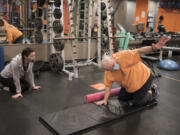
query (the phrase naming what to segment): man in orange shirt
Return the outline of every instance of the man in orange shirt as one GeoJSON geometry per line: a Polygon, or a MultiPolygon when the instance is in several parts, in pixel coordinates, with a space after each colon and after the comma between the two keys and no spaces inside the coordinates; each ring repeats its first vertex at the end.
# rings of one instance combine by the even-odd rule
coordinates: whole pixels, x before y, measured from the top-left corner
{"type": "Polygon", "coordinates": [[[108,100],[110,93],[111,88],[113,83],[116,82],[120,83],[122,87],[118,97],[121,102],[126,106],[127,105],[142,106],[151,101],[157,98],[158,92],[156,88],[152,89],[151,88],[152,81],[152,77],[150,69],[141,61],[140,55],[152,52],[160,49],[165,45],[168,40],[168,37],[162,37],[157,44],[153,44],[152,46],[143,47],[138,49],[121,51],[116,53],[111,56],[104,56],[104,57],[101,64],[102,68],[105,69],[104,79],[104,83],[106,87],[105,89],[105,93],[104,100],[97,102],[97,105],[107,105],[108,100]]]}
{"type": "Polygon", "coordinates": [[[12,25],[8,24],[5,20],[1,19],[0,20],[0,29],[1,31],[5,30],[6,32],[6,37],[9,44],[11,44],[22,43],[23,39],[23,33],[17,29],[17,28],[12,25]]]}

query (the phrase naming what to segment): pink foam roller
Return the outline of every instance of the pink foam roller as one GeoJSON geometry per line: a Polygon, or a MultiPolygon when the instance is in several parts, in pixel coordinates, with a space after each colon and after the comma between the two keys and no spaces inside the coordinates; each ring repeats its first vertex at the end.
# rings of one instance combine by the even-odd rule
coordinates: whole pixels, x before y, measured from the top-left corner
{"type": "MultiPolygon", "coordinates": [[[[103,90],[102,92],[92,93],[94,94],[89,94],[84,97],[86,103],[90,103],[95,101],[102,100],[104,97],[105,92],[103,90]]],[[[115,96],[117,96],[119,94],[121,87],[112,89],[111,88],[110,97],[115,96]]]]}

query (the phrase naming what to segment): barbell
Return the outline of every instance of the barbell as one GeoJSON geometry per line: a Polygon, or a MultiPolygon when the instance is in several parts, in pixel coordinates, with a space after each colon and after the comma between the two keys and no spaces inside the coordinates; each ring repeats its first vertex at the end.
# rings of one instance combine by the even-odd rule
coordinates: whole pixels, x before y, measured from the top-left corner
{"type": "MultiPolygon", "coordinates": [[[[53,39],[66,40],[70,40],[83,39],[99,39],[100,38],[101,39],[105,37],[102,36],[100,37],[68,37],[64,38],[60,37],[56,37],[53,39]]],[[[111,39],[114,38],[126,38],[126,36],[115,36],[111,37],[108,36],[106,37],[111,39]]]]}

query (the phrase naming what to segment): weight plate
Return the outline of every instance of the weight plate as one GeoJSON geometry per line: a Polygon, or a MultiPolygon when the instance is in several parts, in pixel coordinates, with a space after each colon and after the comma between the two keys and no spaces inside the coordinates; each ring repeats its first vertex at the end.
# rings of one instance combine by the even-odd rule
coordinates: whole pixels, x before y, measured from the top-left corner
{"type": "Polygon", "coordinates": [[[62,13],[60,9],[56,8],[54,11],[54,18],[56,19],[60,19],[62,17],[62,13]]]}
{"type": "Polygon", "coordinates": [[[52,54],[51,53],[49,61],[51,70],[54,72],[62,71],[64,64],[63,65],[63,60],[60,54],[56,53],[52,54]]]}
{"type": "Polygon", "coordinates": [[[64,49],[65,45],[65,44],[64,40],[54,39],[54,43],[53,44],[56,51],[62,51],[64,49]]]}
{"type": "Polygon", "coordinates": [[[62,33],[63,29],[63,27],[60,21],[61,20],[55,20],[53,23],[53,31],[56,33],[62,33]]]}

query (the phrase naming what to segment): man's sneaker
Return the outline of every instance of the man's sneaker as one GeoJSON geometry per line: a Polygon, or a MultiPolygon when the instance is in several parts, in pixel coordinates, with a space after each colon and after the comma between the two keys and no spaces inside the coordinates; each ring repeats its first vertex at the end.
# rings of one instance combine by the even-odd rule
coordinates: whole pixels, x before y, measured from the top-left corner
{"type": "Polygon", "coordinates": [[[122,105],[118,99],[109,99],[108,101],[108,105],[107,106],[110,112],[111,112],[117,115],[121,115],[124,114],[124,110],[122,105]]]}
{"type": "Polygon", "coordinates": [[[156,84],[152,84],[151,86],[152,94],[152,100],[156,100],[159,96],[159,89],[157,85],[156,84]]]}

